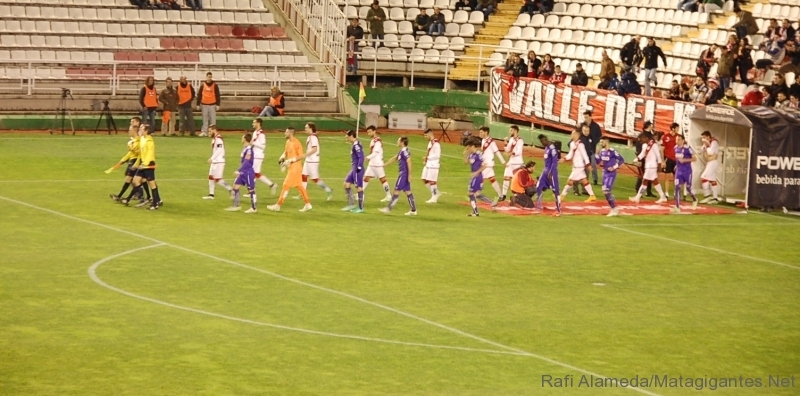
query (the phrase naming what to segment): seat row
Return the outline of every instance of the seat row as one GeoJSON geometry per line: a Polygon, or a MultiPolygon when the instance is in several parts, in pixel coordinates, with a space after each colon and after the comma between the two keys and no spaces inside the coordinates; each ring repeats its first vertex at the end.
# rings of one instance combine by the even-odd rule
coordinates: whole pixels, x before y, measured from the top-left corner
{"type": "Polygon", "coordinates": [[[593,33],[600,35],[612,36],[616,34],[638,34],[646,37],[663,38],[668,39],[673,37],[682,35],[684,27],[680,25],[670,25],[650,23],[624,22],[625,29],[620,29],[615,26],[599,27],[585,27],[581,26],[577,27],[562,28],[541,28],[537,29],[529,26],[522,28],[518,26],[512,26],[505,38],[518,39],[551,38],[556,41],[562,40],[564,41],[574,39],[568,35],[575,36],[576,32],[593,33]]]}
{"type": "MultiPolygon", "coordinates": [[[[465,24],[447,23],[445,26],[444,36],[454,37],[457,36],[470,38],[475,36],[475,25],[469,23],[465,24]]],[[[384,24],[384,34],[398,34],[402,35],[407,34],[414,35],[414,28],[411,22],[407,21],[401,21],[399,24],[394,21],[386,21],[384,24]]],[[[366,28],[364,28],[365,34],[369,32],[366,28]]]]}
{"type": "Polygon", "coordinates": [[[269,67],[279,65],[289,65],[293,67],[310,68],[311,66],[306,56],[300,55],[257,54],[221,53],[165,53],[143,52],[100,52],[33,50],[0,50],[0,58],[22,63],[29,62],[50,61],[65,64],[125,62],[132,63],[159,63],[163,64],[174,63],[224,64],[251,67],[269,67]]]}
{"type": "MultiPolygon", "coordinates": [[[[640,7],[642,6],[642,0],[570,0],[564,3],[577,4],[606,5],[640,7]]],[[[663,9],[677,9],[678,0],[649,0],[647,6],[648,8],[663,9]]]]}
{"type": "MultiPolygon", "coordinates": [[[[463,10],[458,10],[454,12],[450,10],[442,10],[441,12],[444,16],[446,24],[452,22],[461,24],[466,23],[470,23],[480,25],[484,23],[484,14],[479,11],[474,11],[470,12],[463,10]]],[[[384,10],[389,20],[398,21],[414,21],[420,13],[420,8],[414,8],[404,9],[402,8],[392,8],[387,11],[384,10]]],[[[347,6],[342,9],[348,19],[356,18],[365,20],[370,7],[361,7],[359,10],[351,6],[347,6]]],[[[428,9],[424,12],[430,16],[434,13],[433,9],[428,9]]]]}
{"type": "MultiPolygon", "coordinates": [[[[789,1],[785,5],[764,3],[758,3],[754,4],[752,13],[754,17],[767,18],[783,19],[787,18],[793,21],[799,17],[800,17],[800,3],[789,1]]],[[[777,2],[773,0],[773,3],[777,3],[777,2]]]]}
{"type": "Polygon", "coordinates": [[[72,34],[139,37],[154,36],[186,37],[221,36],[270,38],[286,39],[285,29],[281,27],[247,27],[224,25],[220,26],[195,24],[123,23],[108,23],[102,22],[86,23],[42,20],[38,21],[29,20],[25,21],[0,20],[0,33],[72,34]]]}
{"type": "Polygon", "coordinates": [[[522,50],[521,43],[529,42],[534,43],[538,43],[565,44],[569,45],[577,42],[580,43],[613,48],[619,48],[626,43],[630,41],[631,35],[611,34],[589,32],[585,34],[583,31],[564,31],[559,34],[542,35],[529,39],[519,39],[516,44],[512,44],[512,39],[502,39],[499,45],[502,48],[514,48],[518,50],[522,50]]]}
{"type": "MultiPolygon", "coordinates": [[[[112,76],[112,70],[108,68],[72,68],[41,66],[33,68],[10,66],[0,67],[0,79],[12,80],[21,79],[52,80],[95,80],[108,81],[112,76]]],[[[303,83],[318,83],[322,81],[318,72],[312,71],[278,69],[277,74],[273,71],[257,70],[228,69],[212,70],[216,81],[229,82],[252,81],[294,82],[303,83]]],[[[163,81],[169,77],[176,81],[180,76],[184,76],[191,80],[200,80],[205,78],[205,70],[200,71],[162,68],[148,69],[133,68],[135,69],[117,69],[117,78],[124,80],[143,80],[147,77],[152,76],[158,81],[163,81]]]]}
{"type": "MultiPolygon", "coordinates": [[[[662,22],[669,21],[670,23],[691,26],[708,23],[710,14],[678,10],[670,10],[647,8],[640,8],[634,7],[628,8],[621,6],[620,7],[585,4],[581,6],[578,4],[571,4],[569,8],[557,7],[554,8],[553,16],[558,15],[577,17],[577,16],[651,22],[662,22]]],[[[526,25],[532,24],[534,19],[538,21],[545,18],[538,14],[526,25]]],[[[528,14],[522,14],[519,17],[519,23],[526,21],[523,16],[528,14]]],[[[563,4],[559,2],[556,6],[563,4]]]]}
{"type": "MultiPolygon", "coordinates": [[[[129,0],[33,0],[0,0],[0,4],[7,3],[5,4],[41,5],[78,6],[111,7],[117,7],[128,8],[132,6],[129,0]]],[[[260,0],[204,0],[204,9],[237,10],[245,10],[264,9],[264,3],[260,0]]]]}
{"type": "MultiPolygon", "coordinates": [[[[106,37],[94,36],[90,37],[82,36],[52,35],[48,36],[36,35],[1,35],[0,40],[0,46],[10,48],[16,47],[29,48],[73,48],[96,49],[130,49],[153,50],[162,50],[162,39],[157,38],[129,37],[106,37]]],[[[194,50],[198,49],[231,51],[244,51],[243,40],[239,39],[176,39],[171,42],[185,43],[185,45],[173,44],[172,48],[194,50]]]]}
{"type": "MultiPolygon", "coordinates": [[[[362,61],[385,61],[402,62],[454,64],[456,57],[454,52],[450,50],[446,50],[440,51],[436,49],[432,49],[424,50],[420,48],[411,49],[409,52],[404,48],[390,48],[382,47],[377,49],[370,47],[366,47],[361,52],[360,57],[362,61]]],[[[361,67],[369,68],[368,64],[361,67]]]]}
{"type": "MultiPolygon", "coordinates": [[[[441,50],[448,49],[455,51],[463,51],[465,47],[465,41],[463,37],[455,37],[449,38],[446,36],[438,36],[434,39],[432,36],[424,35],[415,40],[414,36],[406,34],[399,37],[394,34],[386,34],[383,43],[385,47],[393,48],[398,47],[410,49],[416,48],[425,49],[437,49],[441,50]]],[[[359,47],[371,46],[371,40],[366,40],[359,42],[359,47]]]]}
{"type": "Polygon", "coordinates": [[[274,16],[268,12],[199,11],[185,10],[158,10],[127,8],[99,8],[16,6],[0,5],[0,19],[27,20],[49,20],[92,21],[162,22],[179,23],[217,23],[238,24],[242,23],[257,24],[274,24],[274,16]]]}
{"type": "MultiPolygon", "coordinates": [[[[455,9],[455,5],[459,0],[379,0],[379,6],[387,8],[395,7],[406,8],[425,8],[423,9],[438,7],[443,10],[447,9],[451,10],[455,9]]],[[[372,6],[373,0],[336,0],[338,5],[343,6],[350,6],[354,7],[363,6],[372,6]]]]}
{"type": "MultiPolygon", "coordinates": [[[[578,63],[580,62],[585,72],[590,76],[597,74],[600,72],[601,65],[588,59],[567,59],[553,58],[553,62],[557,65],[561,67],[563,73],[569,74],[573,73],[578,63]]],[[[503,66],[507,57],[506,54],[499,52],[491,53],[490,59],[484,65],[488,67],[503,66]]]]}
{"type": "MultiPolygon", "coordinates": [[[[281,55],[273,54],[267,55],[261,54],[257,55],[251,54],[227,53],[200,53],[198,62],[202,64],[237,65],[256,67],[268,67],[278,65],[291,65],[294,67],[311,68],[307,56],[301,55],[281,55]]],[[[144,53],[141,61],[148,61],[151,57],[144,58],[150,54],[144,53]]]]}

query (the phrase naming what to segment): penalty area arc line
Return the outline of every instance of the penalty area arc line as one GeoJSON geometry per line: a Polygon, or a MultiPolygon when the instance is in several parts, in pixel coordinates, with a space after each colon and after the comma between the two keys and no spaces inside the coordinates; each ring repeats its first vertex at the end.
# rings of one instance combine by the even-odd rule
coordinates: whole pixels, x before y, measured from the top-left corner
{"type": "MultiPolygon", "coordinates": [[[[557,366],[599,378],[613,380],[609,377],[556,360],[486,339],[403,311],[350,294],[284,276],[279,274],[215,256],[188,248],[172,244],[143,235],[119,228],[67,214],[3,196],[0,196],[1,200],[48,213],[75,221],[114,231],[153,242],[155,244],[161,244],[240,267],[249,269],[297,284],[338,295],[370,305],[447,330],[454,333],[509,351],[534,358],[557,366]]],[[[661,396],[658,394],[638,387],[623,387],[626,389],[651,396],[661,396]]]]}

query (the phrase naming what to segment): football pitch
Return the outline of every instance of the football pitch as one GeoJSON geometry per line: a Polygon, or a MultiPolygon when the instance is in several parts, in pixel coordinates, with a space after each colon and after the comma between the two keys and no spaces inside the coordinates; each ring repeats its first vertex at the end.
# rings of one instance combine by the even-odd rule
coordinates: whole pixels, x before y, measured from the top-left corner
{"type": "MultiPolygon", "coordinates": [[[[419,135],[411,138],[414,189],[419,216],[404,216],[408,204],[403,197],[389,216],[377,211],[384,191],[375,179],[366,190],[366,214],[345,213],[342,181],[349,168],[349,147],[341,135],[322,135],[322,177],[334,190],[334,200],[326,202],[324,190],[308,185],[314,210],[299,214],[303,202],[289,198],[278,214],[265,209],[277,199],[259,182],[259,214],[224,212],[231,200],[217,188],[217,200],[205,201],[210,139],[156,137],[157,178],[164,205],[158,212],[121,206],[107,198],[122,187],[122,168],[109,175],[102,172],[126,153],[126,136],[3,134],[0,141],[0,395],[578,395],[800,395],[800,222],[797,217],[777,214],[606,216],[510,216],[483,210],[480,218],[469,218],[464,204],[469,175],[458,145],[444,144],[440,186],[444,194],[437,205],[423,203],[431,196],[419,180],[426,142],[419,135]],[[637,387],[621,386],[635,378],[637,387]]],[[[264,173],[275,181],[283,180],[276,161],[284,142],[282,134],[269,133],[264,173]]],[[[239,164],[240,135],[227,133],[227,182],[239,164]]],[[[619,177],[615,193],[620,201],[633,194],[633,177],[619,177]]],[[[396,153],[396,135],[384,136],[386,158],[396,153]]],[[[398,170],[394,164],[386,169],[391,187],[398,170]]],[[[561,164],[562,184],[569,164],[561,164]]]]}

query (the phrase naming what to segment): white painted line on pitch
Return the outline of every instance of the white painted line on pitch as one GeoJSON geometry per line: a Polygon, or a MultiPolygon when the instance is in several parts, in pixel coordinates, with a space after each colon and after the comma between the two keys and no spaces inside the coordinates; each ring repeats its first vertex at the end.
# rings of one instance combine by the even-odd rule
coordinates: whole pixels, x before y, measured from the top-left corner
{"type": "MultiPolygon", "coordinates": [[[[578,372],[604,379],[609,379],[608,377],[562,362],[486,339],[406,312],[350,294],[288,277],[272,272],[208,254],[184,247],[165,242],[140,234],[93,221],[81,218],[6,197],[0,195],[0,200],[2,200],[76,221],[96,226],[160,244],[167,245],[176,249],[184,251],[265,274],[290,282],[344,297],[370,305],[413,319],[417,320],[484,343],[490,345],[526,356],[533,357],[542,361],[578,372]]],[[[660,396],[657,394],[637,387],[624,387],[637,392],[653,396],[660,396]]]]}
{"type": "MultiPolygon", "coordinates": [[[[55,179],[51,180],[0,180],[0,183],[70,183],[93,182],[113,182],[117,183],[121,180],[117,179],[75,179],[71,180],[67,179],[55,179]]],[[[189,181],[193,182],[200,181],[207,181],[207,178],[199,178],[197,179],[158,179],[158,181],[178,182],[189,181]]]]}
{"type": "Polygon", "coordinates": [[[630,230],[614,225],[602,224],[602,226],[620,231],[642,236],[648,237],[685,245],[701,249],[703,249],[725,254],[776,265],[798,270],[800,270],[800,267],[780,262],[742,254],[728,251],[721,249],[700,245],[689,242],[673,239],[651,234],[630,230]]]}
{"type": "Polygon", "coordinates": [[[172,247],[168,244],[161,243],[133,249],[106,257],[92,264],[88,270],[89,277],[97,284],[112,291],[137,299],[176,309],[233,321],[261,326],[315,335],[357,340],[426,348],[458,350],[462,351],[509,355],[526,356],[526,354],[517,352],[487,349],[432,344],[409,342],[335,333],[293,327],[245,319],[174,304],[152,298],[139,295],[111,285],[100,279],[96,272],[99,267],[104,264],[121,257],[146,250],[165,246],[172,247]]]}
{"type": "Polygon", "coordinates": [[[602,226],[611,227],[672,227],[670,226],[679,227],[711,226],[759,226],[763,225],[768,226],[791,226],[800,225],[800,222],[796,221],[793,223],[759,223],[755,222],[751,223],[657,223],[635,224],[601,224],[602,226]]]}

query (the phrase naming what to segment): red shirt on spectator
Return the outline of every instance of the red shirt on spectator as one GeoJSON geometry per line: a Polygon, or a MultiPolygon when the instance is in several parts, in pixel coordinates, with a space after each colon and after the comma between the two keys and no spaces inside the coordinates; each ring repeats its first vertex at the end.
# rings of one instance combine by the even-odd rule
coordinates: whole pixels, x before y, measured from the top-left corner
{"type": "Polygon", "coordinates": [[[556,84],[561,84],[565,83],[566,77],[567,77],[565,73],[558,73],[558,72],[553,74],[550,80],[551,81],[556,84]]]}
{"type": "Polygon", "coordinates": [[[741,106],[756,105],[763,105],[763,93],[756,89],[745,94],[744,98],[740,104],[741,106]]]}

